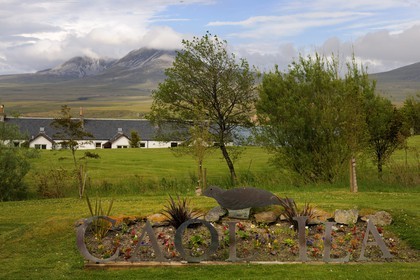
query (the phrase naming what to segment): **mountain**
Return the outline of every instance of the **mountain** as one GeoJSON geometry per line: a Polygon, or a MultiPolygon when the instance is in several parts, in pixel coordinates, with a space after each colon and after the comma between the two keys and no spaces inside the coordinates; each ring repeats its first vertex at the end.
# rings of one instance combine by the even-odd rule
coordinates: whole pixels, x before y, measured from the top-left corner
{"type": "Polygon", "coordinates": [[[396,103],[402,103],[409,96],[413,96],[420,92],[420,62],[398,68],[390,71],[378,73],[373,74],[369,75],[370,78],[377,81],[377,91],[391,100],[396,103]]]}
{"type": "Polygon", "coordinates": [[[126,117],[140,116],[149,110],[151,101],[151,92],[165,79],[164,70],[172,65],[176,55],[175,51],[143,48],[132,51],[120,59],[110,59],[85,57],[75,57],[53,68],[44,70],[29,74],[7,75],[0,76],[0,101],[4,104],[8,104],[9,111],[30,116],[42,115],[41,116],[51,115],[59,110],[60,105],[66,104],[72,107],[97,107],[88,111],[87,116],[126,117]],[[107,112],[96,115],[95,110],[107,112]],[[117,108],[118,104],[122,108],[117,108]]]}
{"type": "Polygon", "coordinates": [[[76,78],[83,78],[83,77],[96,75],[106,70],[109,66],[113,64],[115,60],[111,59],[110,60],[90,58],[90,57],[85,56],[83,57],[75,57],[56,67],[52,69],[48,69],[37,72],[36,75],[53,75],[63,77],[67,77],[71,79],[76,78]]]}

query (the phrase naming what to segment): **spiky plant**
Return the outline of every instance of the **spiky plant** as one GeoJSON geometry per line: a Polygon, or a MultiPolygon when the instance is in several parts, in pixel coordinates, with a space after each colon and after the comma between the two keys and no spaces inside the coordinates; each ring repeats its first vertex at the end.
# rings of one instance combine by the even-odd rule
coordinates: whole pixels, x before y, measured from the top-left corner
{"type": "Polygon", "coordinates": [[[294,230],[297,231],[298,229],[298,222],[292,218],[302,216],[308,216],[306,223],[307,224],[309,220],[313,218],[314,216],[314,209],[309,203],[305,203],[302,210],[299,212],[296,204],[294,200],[286,197],[287,198],[283,199],[279,198],[280,203],[284,210],[282,214],[285,216],[287,221],[292,225],[293,225],[294,230]]]}
{"type": "Polygon", "coordinates": [[[177,194],[177,200],[175,201],[170,194],[169,196],[168,205],[164,205],[164,209],[161,213],[168,218],[165,220],[171,225],[177,229],[181,224],[191,219],[195,219],[199,217],[199,214],[189,208],[189,201],[185,198],[181,199],[177,194]]]}
{"type": "MultiPolygon", "coordinates": [[[[92,217],[101,216],[109,216],[110,213],[112,208],[114,199],[111,200],[108,207],[108,211],[107,209],[106,213],[102,207],[101,198],[96,197],[95,203],[95,207],[93,208],[90,200],[88,196],[86,195],[87,204],[92,217]]],[[[111,226],[110,222],[103,219],[97,219],[93,221],[92,225],[91,230],[96,237],[101,241],[103,237],[105,237],[111,226]]]]}

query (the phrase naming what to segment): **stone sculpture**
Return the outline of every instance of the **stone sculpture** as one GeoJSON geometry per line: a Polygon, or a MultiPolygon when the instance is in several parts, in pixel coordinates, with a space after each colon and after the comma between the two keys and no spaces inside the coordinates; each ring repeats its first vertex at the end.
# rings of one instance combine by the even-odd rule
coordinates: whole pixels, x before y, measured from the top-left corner
{"type": "Polygon", "coordinates": [[[259,207],[263,207],[271,205],[281,205],[282,199],[278,197],[274,194],[268,191],[261,189],[250,187],[243,187],[226,190],[224,190],[216,186],[210,186],[203,191],[204,196],[215,198],[214,199],[218,202],[220,206],[226,209],[233,210],[245,209],[250,208],[259,207]]]}

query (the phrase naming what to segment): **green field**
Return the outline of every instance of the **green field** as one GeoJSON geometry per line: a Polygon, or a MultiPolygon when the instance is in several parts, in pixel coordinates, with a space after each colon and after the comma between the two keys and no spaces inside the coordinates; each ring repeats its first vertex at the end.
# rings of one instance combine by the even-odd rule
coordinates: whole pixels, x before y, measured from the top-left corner
{"type": "MultiPolygon", "coordinates": [[[[90,215],[85,200],[78,200],[75,189],[65,193],[70,197],[57,199],[35,199],[24,201],[0,203],[0,279],[310,279],[418,279],[420,274],[420,262],[400,262],[336,264],[311,264],[259,265],[240,264],[221,266],[152,267],[122,270],[86,270],[83,266],[84,261],[75,247],[75,221],[90,215]]],[[[420,189],[418,184],[400,184],[391,178],[395,174],[395,166],[403,166],[406,161],[405,151],[398,151],[394,156],[392,165],[385,170],[387,181],[377,179],[374,166],[367,160],[361,160],[358,166],[359,193],[350,193],[346,176],[332,185],[295,186],[276,168],[268,164],[269,155],[262,149],[250,146],[236,163],[239,178],[243,184],[267,188],[282,196],[287,195],[294,198],[300,205],[308,201],[314,206],[331,212],[338,208],[343,209],[357,208],[362,215],[380,210],[390,211],[395,222],[385,229],[394,232],[411,247],[420,250],[420,232],[418,224],[420,217],[420,189]]],[[[91,184],[87,191],[92,194],[99,193],[106,200],[115,197],[112,214],[143,216],[161,211],[168,198],[167,193],[179,193],[190,198],[193,207],[205,211],[217,205],[213,199],[194,195],[196,169],[193,159],[186,157],[176,157],[167,149],[128,149],[124,150],[94,150],[100,155],[100,159],[89,159],[87,163],[91,184]]],[[[60,167],[71,168],[71,156],[69,151],[42,151],[39,157],[32,160],[33,167],[26,179],[33,197],[36,196],[36,174],[60,167]]],[[[209,183],[226,186],[228,179],[228,169],[217,151],[205,161],[209,183]]],[[[416,154],[420,145],[420,136],[410,139],[410,149],[407,153],[407,164],[413,167],[407,176],[418,178],[418,159],[416,154]]],[[[79,151],[79,156],[83,156],[83,151],[79,151]]]]}

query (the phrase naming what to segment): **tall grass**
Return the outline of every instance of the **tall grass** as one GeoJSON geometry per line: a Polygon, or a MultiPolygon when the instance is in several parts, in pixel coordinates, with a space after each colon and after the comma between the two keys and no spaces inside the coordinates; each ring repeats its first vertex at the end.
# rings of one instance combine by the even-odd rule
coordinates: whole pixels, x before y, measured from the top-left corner
{"type": "MultiPolygon", "coordinates": [[[[114,150],[94,150],[101,158],[87,160],[87,169],[89,180],[87,189],[88,193],[98,193],[102,196],[149,194],[193,194],[197,185],[196,164],[194,160],[188,156],[180,157],[175,157],[169,149],[116,149],[114,150]]],[[[420,135],[409,139],[408,150],[398,150],[393,156],[389,164],[385,167],[382,179],[378,179],[378,173],[371,159],[360,157],[357,162],[357,171],[359,190],[364,191],[400,191],[415,192],[419,191],[420,171],[419,153],[420,149],[420,135]]],[[[348,174],[343,173],[334,184],[328,184],[296,185],[283,170],[269,164],[270,155],[261,147],[247,147],[241,158],[235,162],[239,186],[253,186],[277,192],[287,192],[293,190],[311,191],[319,189],[328,190],[347,190],[349,185],[348,174]]],[[[36,175],[51,170],[51,166],[71,170],[72,166],[71,157],[69,151],[42,151],[40,158],[32,160],[32,168],[26,179],[33,197],[37,197],[36,190],[36,175]]],[[[207,171],[207,183],[224,187],[231,187],[229,172],[222,156],[217,152],[209,156],[203,164],[207,171]]],[[[74,193],[66,191],[65,196],[77,195],[75,188],[74,193]]],[[[83,157],[84,151],[77,151],[77,157],[83,157]]]]}

